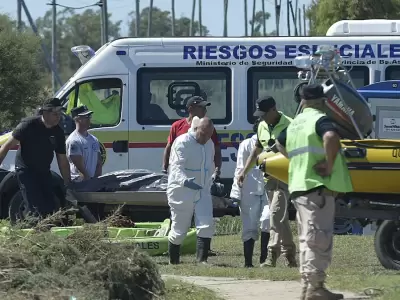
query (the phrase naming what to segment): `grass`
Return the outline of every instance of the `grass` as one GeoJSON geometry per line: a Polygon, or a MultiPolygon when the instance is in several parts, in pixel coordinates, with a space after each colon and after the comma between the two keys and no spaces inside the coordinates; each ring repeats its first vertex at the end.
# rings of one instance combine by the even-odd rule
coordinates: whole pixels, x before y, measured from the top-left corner
{"type": "MultiPolygon", "coordinates": [[[[22,239],[12,239],[12,243],[0,243],[0,292],[7,286],[9,292],[24,292],[45,290],[47,286],[52,286],[54,290],[73,291],[78,298],[88,300],[93,298],[83,296],[81,288],[86,292],[99,292],[99,297],[93,299],[105,299],[104,279],[94,282],[89,268],[98,270],[103,273],[96,277],[117,277],[122,274],[130,276],[127,267],[132,270],[139,265],[144,265],[147,275],[139,279],[148,284],[155,273],[182,275],[228,277],[247,279],[290,280],[299,280],[299,274],[298,269],[291,269],[284,267],[280,258],[276,268],[270,269],[263,269],[259,268],[247,269],[243,268],[244,259],[240,234],[241,223],[239,218],[225,217],[220,219],[217,225],[217,234],[212,241],[212,249],[219,254],[215,257],[210,257],[208,261],[215,266],[208,268],[201,268],[194,264],[195,259],[194,255],[182,257],[183,265],[169,266],[167,257],[154,257],[150,260],[158,265],[158,271],[154,271],[145,258],[134,254],[135,250],[123,248],[114,249],[104,246],[98,247],[97,242],[98,236],[88,231],[82,232],[71,239],[66,243],[45,233],[38,234],[34,240],[22,239]],[[96,254],[99,250],[110,256],[120,264],[111,268],[113,262],[101,255],[96,254]],[[121,256],[128,257],[136,262],[127,265],[121,256]],[[12,267],[17,271],[12,275],[3,273],[12,267]],[[65,272],[65,263],[69,263],[73,271],[65,272]],[[24,269],[29,270],[30,275],[22,274],[24,269]],[[34,247],[39,243],[42,247],[34,247]],[[14,286],[9,286],[11,280],[14,286]],[[108,264],[99,269],[104,263],[108,264]],[[109,270],[104,273],[105,267],[109,270]]],[[[376,257],[373,246],[373,236],[335,236],[334,243],[334,257],[328,272],[327,284],[329,288],[362,293],[370,288],[374,288],[374,299],[389,300],[399,299],[400,286],[399,281],[400,272],[386,270],[381,266],[376,257]]],[[[154,299],[195,300],[205,299],[212,300],[222,300],[213,292],[201,287],[197,287],[190,284],[168,279],[165,283],[163,298],[158,297],[154,299]]],[[[257,241],[254,256],[254,263],[257,264],[259,253],[259,243],[257,241]]],[[[27,298],[18,298],[8,294],[0,298],[17,300],[27,298]]],[[[296,230],[293,222],[292,229],[297,244],[296,230]]],[[[44,299],[53,299],[47,293],[44,299]]],[[[5,222],[0,222],[2,226],[9,225],[5,222]]],[[[105,281],[111,282],[110,278],[105,281]]]]}
{"type": "Polygon", "coordinates": [[[203,299],[211,300],[223,300],[220,298],[213,292],[207,289],[190,284],[180,282],[180,281],[169,279],[165,280],[166,290],[166,300],[205,300],[203,299]]]}
{"type": "MultiPolygon", "coordinates": [[[[377,259],[373,246],[373,236],[356,236],[349,235],[345,236],[334,236],[334,254],[332,263],[328,271],[327,285],[331,288],[362,293],[369,288],[380,289],[373,292],[377,299],[390,300],[399,299],[400,285],[400,272],[387,270],[382,267],[377,259]]],[[[236,234],[230,235],[222,235],[214,237],[211,248],[219,254],[215,257],[210,257],[209,262],[215,265],[211,268],[199,268],[192,262],[196,261],[194,256],[182,256],[183,265],[171,266],[167,264],[167,257],[157,257],[153,259],[159,264],[161,273],[180,275],[230,277],[249,279],[286,280],[299,280],[299,272],[297,268],[291,269],[284,267],[280,258],[276,268],[269,269],[261,268],[246,269],[242,267],[244,262],[242,244],[238,230],[238,220],[229,217],[227,222],[225,216],[218,226],[219,233],[227,234],[229,227],[236,234]]],[[[259,242],[255,245],[254,263],[258,263],[259,255],[259,242]]],[[[296,242],[298,246],[296,230],[293,222],[292,227],[296,242]]]]}

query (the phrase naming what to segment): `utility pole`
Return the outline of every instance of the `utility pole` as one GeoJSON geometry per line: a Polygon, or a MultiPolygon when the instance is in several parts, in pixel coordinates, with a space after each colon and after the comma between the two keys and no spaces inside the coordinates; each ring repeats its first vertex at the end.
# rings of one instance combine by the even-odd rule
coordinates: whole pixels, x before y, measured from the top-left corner
{"type": "Polygon", "coordinates": [[[304,36],[307,36],[306,23],[306,11],[305,4],[303,4],[303,28],[304,36]]]}
{"type": "Polygon", "coordinates": [[[304,35],[302,33],[302,23],[301,10],[302,9],[298,8],[298,16],[297,14],[298,20],[299,34],[300,36],[304,35]]]}
{"type": "Polygon", "coordinates": [[[148,17],[147,32],[147,36],[150,37],[152,33],[152,18],[153,4],[153,0],[150,0],[149,9],[148,17]]]}
{"type": "Polygon", "coordinates": [[[192,8],[190,24],[189,32],[190,30],[189,36],[193,37],[194,35],[195,29],[194,31],[195,14],[196,4],[196,0],[193,0],[192,3],[192,8]]]}
{"type": "Polygon", "coordinates": [[[228,36],[228,24],[227,26],[228,18],[228,0],[224,0],[224,23],[223,36],[226,37],[228,36]]]}
{"type": "Polygon", "coordinates": [[[248,13],[247,0],[244,0],[244,18],[245,34],[246,38],[248,35],[248,13]]]}
{"type": "Polygon", "coordinates": [[[292,1],[288,0],[287,1],[287,22],[288,36],[291,36],[291,32],[290,19],[290,2],[292,1]]]}
{"type": "Polygon", "coordinates": [[[53,67],[52,74],[52,86],[53,94],[55,94],[57,89],[56,74],[57,58],[56,60],[57,48],[57,41],[56,14],[57,13],[56,6],[56,0],[52,0],[52,4],[51,2],[52,8],[52,55],[51,59],[53,67]]]}
{"type": "Polygon", "coordinates": [[[104,35],[104,16],[103,9],[104,11],[103,5],[103,1],[101,0],[99,0],[98,5],[100,8],[100,21],[101,37],[101,45],[103,45],[105,44],[104,35]]]}
{"type": "Polygon", "coordinates": [[[21,1],[19,0],[17,0],[17,22],[18,30],[21,31],[22,29],[22,8],[21,1]]]}
{"type": "Polygon", "coordinates": [[[103,6],[103,10],[104,18],[103,22],[104,30],[104,42],[107,43],[108,41],[109,36],[108,31],[108,13],[107,4],[107,0],[102,0],[103,6]]]}
{"type": "Polygon", "coordinates": [[[141,21],[140,18],[140,0],[136,0],[136,7],[135,11],[136,15],[136,23],[135,34],[138,39],[140,32],[139,30],[141,21]]]}
{"type": "MultiPolygon", "coordinates": [[[[175,37],[175,0],[171,0],[171,17],[172,21],[171,32],[172,37],[175,37]]],[[[199,17],[201,14],[201,12],[199,12],[199,17]]]]}
{"type": "Polygon", "coordinates": [[[199,0],[199,5],[198,3],[199,9],[198,15],[199,21],[199,36],[203,36],[202,25],[202,0],[199,0]]]}
{"type": "Polygon", "coordinates": [[[279,31],[280,17],[281,1],[282,0],[279,0],[280,1],[278,5],[278,0],[276,0],[275,1],[275,13],[276,29],[276,36],[279,36],[279,31]]]}

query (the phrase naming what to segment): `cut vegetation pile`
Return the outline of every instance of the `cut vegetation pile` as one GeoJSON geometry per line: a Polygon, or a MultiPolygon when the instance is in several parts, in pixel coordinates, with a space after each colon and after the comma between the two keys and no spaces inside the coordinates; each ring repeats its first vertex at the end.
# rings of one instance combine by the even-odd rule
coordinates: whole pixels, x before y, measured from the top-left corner
{"type": "MultiPolygon", "coordinates": [[[[20,226],[13,227],[10,231],[0,237],[0,299],[7,300],[33,299],[38,300],[67,299],[88,300],[114,299],[129,300],[145,300],[158,299],[164,296],[164,284],[156,264],[152,262],[148,255],[139,251],[132,245],[125,243],[118,244],[104,241],[106,226],[114,225],[111,217],[103,222],[84,226],[66,238],[52,234],[48,230],[51,219],[43,220],[34,227],[35,232],[24,237],[19,230],[20,226]]],[[[119,222],[121,217],[117,217],[119,222]]]]}

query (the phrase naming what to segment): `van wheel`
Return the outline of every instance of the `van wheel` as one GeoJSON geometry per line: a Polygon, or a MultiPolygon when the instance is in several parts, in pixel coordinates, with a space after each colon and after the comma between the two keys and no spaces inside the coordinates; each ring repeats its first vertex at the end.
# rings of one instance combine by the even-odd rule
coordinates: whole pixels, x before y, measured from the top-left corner
{"type": "Polygon", "coordinates": [[[378,259],[384,268],[385,267],[387,269],[400,270],[400,222],[394,221],[384,220],[381,224],[376,231],[374,243],[375,249],[378,259]]]}
{"type": "MultiPolygon", "coordinates": [[[[31,210],[30,210],[28,202],[23,198],[22,193],[19,189],[12,197],[10,201],[9,208],[9,216],[11,225],[15,225],[18,221],[22,221],[26,219],[27,215],[29,214],[31,210]]],[[[57,211],[60,207],[60,203],[61,203],[58,197],[54,196],[56,204],[56,209],[57,211]]]]}

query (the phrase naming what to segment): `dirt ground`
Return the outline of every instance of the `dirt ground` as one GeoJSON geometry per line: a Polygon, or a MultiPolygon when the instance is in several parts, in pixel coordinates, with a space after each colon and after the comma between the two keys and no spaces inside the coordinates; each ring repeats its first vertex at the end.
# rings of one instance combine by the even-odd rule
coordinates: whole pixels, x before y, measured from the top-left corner
{"type": "MultiPolygon", "coordinates": [[[[190,276],[167,275],[163,275],[164,278],[171,278],[207,288],[216,292],[218,296],[224,299],[235,300],[246,300],[263,299],[265,298],[277,300],[294,300],[299,298],[300,292],[300,284],[296,281],[280,281],[258,280],[246,280],[224,277],[212,277],[190,276]]],[[[369,297],[355,294],[355,293],[340,291],[345,295],[345,299],[348,300],[369,299],[369,297]]]]}

